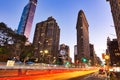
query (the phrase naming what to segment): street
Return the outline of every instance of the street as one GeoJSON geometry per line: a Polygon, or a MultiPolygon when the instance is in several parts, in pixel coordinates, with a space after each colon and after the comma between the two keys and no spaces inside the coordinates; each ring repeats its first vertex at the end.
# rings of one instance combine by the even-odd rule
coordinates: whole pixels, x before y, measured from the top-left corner
{"type": "Polygon", "coordinates": [[[2,64],[0,68],[0,80],[17,80],[15,79],[20,80],[105,80],[106,78],[106,74],[98,74],[98,68],[96,67],[80,68],[67,68],[60,66],[52,66],[48,65],[50,66],[46,65],[46,67],[44,64],[44,66],[40,64],[30,65],[23,65],[25,64],[21,65],[7,66],[3,64],[2,64]]]}
{"type": "MultiPolygon", "coordinates": [[[[28,70],[29,74],[28,72],[27,75],[23,75],[17,76],[16,77],[15,72],[14,75],[10,77],[9,75],[9,77],[5,76],[7,77],[4,76],[0,78],[0,80],[9,80],[7,79],[12,80],[17,80],[15,79],[20,80],[105,80],[106,79],[106,75],[102,75],[98,74],[98,71],[96,70],[91,70],[77,71],[71,71],[65,70],[67,71],[59,70],[64,72],[58,72],[57,70],[55,71],[50,70],[52,71],[43,71],[45,72],[38,70],[28,70]],[[59,73],[56,73],[57,72],[59,73]],[[36,73],[38,74],[35,74],[36,73]],[[31,74],[33,75],[30,75],[31,74]]],[[[10,69],[9,72],[10,76],[11,74],[10,73],[10,69]]],[[[11,72],[14,72],[14,71],[11,70],[11,72]]]]}
{"type": "Polygon", "coordinates": [[[68,79],[71,80],[107,80],[107,75],[106,74],[102,75],[104,74],[98,74],[98,72],[97,72],[87,75],[81,77],[81,76],[76,78],[68,79]]]}

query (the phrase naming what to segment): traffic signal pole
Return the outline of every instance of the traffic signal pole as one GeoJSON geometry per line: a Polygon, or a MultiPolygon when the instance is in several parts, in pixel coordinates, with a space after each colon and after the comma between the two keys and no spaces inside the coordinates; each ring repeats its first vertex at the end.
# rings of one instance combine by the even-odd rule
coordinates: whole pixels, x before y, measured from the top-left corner
{"type": "Polygon", "coordinates": [[[105,57],[106,64],[107,68],[108,73],[109,71],[109,64],[110,56],[106,54],[105,57]]]}

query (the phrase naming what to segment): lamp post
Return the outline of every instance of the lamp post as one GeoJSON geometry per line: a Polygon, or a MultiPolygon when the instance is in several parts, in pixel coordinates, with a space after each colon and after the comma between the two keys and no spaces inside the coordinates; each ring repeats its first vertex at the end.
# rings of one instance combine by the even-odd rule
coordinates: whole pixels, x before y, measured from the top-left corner
{"type": "Polygon", "coordinates": [[[107,71],[109,71],[109,64],[110,56],[106,54],[105,57],[105,59],[107,67],[107,71]]]}
{"type": "Polygon", "coordinates": [[[46,55],[50,52],[46,49],[44,50],[40,50],[40,54],[42,55],[41,58],[42,56],[42,61],[45,62],[46,60],[45,55],[46,55]]]}
{"type": "Polygon", "coordinates": [[[48,54],[48,50],[44,50],[44,53],[47,54],[48,54]]]}

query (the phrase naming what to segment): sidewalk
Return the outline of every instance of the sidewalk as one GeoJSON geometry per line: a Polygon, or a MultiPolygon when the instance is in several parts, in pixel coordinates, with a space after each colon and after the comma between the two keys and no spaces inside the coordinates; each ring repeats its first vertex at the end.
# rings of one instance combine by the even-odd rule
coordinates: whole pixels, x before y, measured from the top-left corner
{"type": "Polygon", "coordinates": [[[110,76],[109,74],[110,80],[120,80],[120,72],[110,72],[110,76]]]}

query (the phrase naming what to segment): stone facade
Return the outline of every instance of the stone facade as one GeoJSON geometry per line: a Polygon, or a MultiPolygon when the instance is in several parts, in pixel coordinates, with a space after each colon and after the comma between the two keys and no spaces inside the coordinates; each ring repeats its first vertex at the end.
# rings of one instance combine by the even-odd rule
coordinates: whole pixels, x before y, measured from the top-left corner
{"type": "Polygon", "coordinates": [[[45,51],[43,50],[48,50],[48,54],[53,57],[57,57],[58,55],[59,40],[60,38],[60,29],[58,25],[57,24],[55,19],[51,17],[49,17],[46,21],[42,21],[42,22],[36,24],[36,27],[34,37],[33,44],[35,48],[34,55],[36,57],[41,57],[38,55],[42,53],[41,52],[45,51]]]}
{"type": "Polygon", "coordinates": [[[85,15],[83,11],[81,9],[78,14],[77,25],[76,24],[77,34],[77,56],[75,58],[75,62],[77,60],[81,61],[81,58],[84,57],[88,59],[90,58],[90,54],[89,45],[89,33],[88,28],[89,26],[85,15]]]}
{"type": "Polygon", "coordinates": [[[118,42],[119,48],[120,50],[120,0],[106,0],[109,1],[111,9],[111,12],[113,17],[114,25],[116,32],[118,42]]]}

